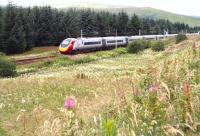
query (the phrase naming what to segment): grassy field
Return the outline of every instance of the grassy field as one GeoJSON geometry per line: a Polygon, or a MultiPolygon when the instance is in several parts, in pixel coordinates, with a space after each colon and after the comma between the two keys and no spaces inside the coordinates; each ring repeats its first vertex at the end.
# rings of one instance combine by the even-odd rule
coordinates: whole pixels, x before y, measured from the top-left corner
{"type": "Polygon", "coordinates": [[[154,52],[148,49],[137,54],[130,54],[126,53],[126,49],[119,49],[94,53],[78,55],[71,59],[64,57],[60,57],[53,61],[18,67],[19,77],[7,78],[0,79],[0,135],[22,136],[29,136],[34,135],[43,136],[70,135],[82,136],[101,135],[106,136],[153,135],[170,135],[191,135],[198,136],[200,132],[200,51],[199,38],[195,38],[196,48],[192,48],[193,40],[191,39],[176,45],[174,40],[167,40],[166,50],[161,52],[154,52]],[[76,107],[72,110],[68,110],[64,108],[65,99],[69,96],[76,100],[76,107]]]}

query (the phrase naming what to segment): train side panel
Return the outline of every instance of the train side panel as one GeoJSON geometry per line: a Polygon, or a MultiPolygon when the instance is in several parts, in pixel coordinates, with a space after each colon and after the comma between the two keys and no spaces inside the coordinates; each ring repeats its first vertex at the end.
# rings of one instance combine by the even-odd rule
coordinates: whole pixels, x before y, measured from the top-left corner
{"type": "Polygon", "coordinates": [[[115,47],[117,45],[118,46],[122,46],[127,44],[127,42],[126,37],[106,37],[102,38],[105,39],[106,43],[106,47],[109,47],[107,48],[111,47],[115,47]]]}
{"type": "Polygon", "coordinates": [[[79,51],[83,50],[98,49],[102,47],[102,38],[78,38],[77,41],[76,48],[74,49],[79,50],[81,50],[79,51]]]}

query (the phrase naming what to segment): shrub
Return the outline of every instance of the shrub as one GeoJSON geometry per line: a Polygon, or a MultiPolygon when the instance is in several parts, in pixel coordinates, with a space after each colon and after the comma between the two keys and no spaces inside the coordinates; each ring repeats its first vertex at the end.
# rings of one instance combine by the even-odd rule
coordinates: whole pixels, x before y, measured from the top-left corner
{"type": "Polygon", "coordinates": [[[65,56],[61,56],[63,57],[59,57],[54,60],[51,62],[49,63],[51,64],[46,66],[53,66],[51,65],[58,66],[66,66],[73,65],[74,62],[72,62],[74,61],[65,56]]]}
{"type": "Polygon", "coordinates": [[[115,121],[111,119],[103,121],[102,126],[102,135],[105,136],[117,136],[117,129],[115,121]]]}
{"type": "Polygon", "coordinates": [[[112,50],[118,54],[118,55],[127,53],[127,49],[125,48],[119,48],[112,50]]]}
{"type": "Polygon", "coordinates": [[[91,56],[86,56],[84,57],[74,61],[74,64],[79,64],[88,63],[94,61],[96,61],[94,60],[96,59],[91,56]]]}
{"type": "Polygon", "coordinates": [[[148,48],[150,47],[150,41],[142,40],[137,40],[133,42],[128,45],[127,49],[128,53],[138,53],[138,52],[148,48]]]}
{"type": "Polygon", "coordinates": [[[0,77],[11,77],[16,75],[16,65],[12,62],[4,57],[0,57],[0,77]]]}
{"type": "Polygon", "coordinates": [[[100,51],[95,53],[94,56],[98,58],[102,58],[103,60],[103,58],[116,57],[122,54],[128,53],[127,52],[127,48],[115,48],[117,49],[113,49],[112,51],[100,51]]]}
{"type": "Polygon", "coordinates": [[[8,136],[5,130],[0,127],[0,136],[8,136]]]}
{"type": "Polygon", "coordinates": [[[5,53],[1,52],[0,51],[0,56],[5,56],[5,53]]]}
{"type": "Polygon", "coordinates": [[[151,49],[154,51],[162,51],[166,48],[164,48],[164,43],[161,41],[154,41],[156,42],[152,42],[151,45],[151,49]]]}
{"type": "Polygon", "coordinates": [[[176,44],[177,44],[187,39],[187,36],[184,34],[178,34],[176,37],[176,44]]]}

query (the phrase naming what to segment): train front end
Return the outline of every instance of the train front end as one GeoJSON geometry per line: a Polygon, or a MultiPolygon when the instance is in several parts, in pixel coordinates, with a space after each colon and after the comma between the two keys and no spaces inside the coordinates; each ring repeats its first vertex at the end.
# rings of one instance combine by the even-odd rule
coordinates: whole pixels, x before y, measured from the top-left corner
{"type": "Polygon", "coordinates": [[[59,52],[62,54],[69,54],[73,53],[75,46],[76,39],[72,38],[68,38],[64,40],[63,40],[60,45],[59,48],[59,52]]]}

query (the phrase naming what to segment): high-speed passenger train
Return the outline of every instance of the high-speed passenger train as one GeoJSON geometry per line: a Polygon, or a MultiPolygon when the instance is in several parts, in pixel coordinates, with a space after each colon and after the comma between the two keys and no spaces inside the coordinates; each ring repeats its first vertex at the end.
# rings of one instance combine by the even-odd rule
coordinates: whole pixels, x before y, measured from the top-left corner
{"type": "MultiPolygon", "coordinates": [[[[118,47],[125,46],[130,42],[140,39],[152,40],[156,40],[161,39],[165,37],[174,37],[178,34],[169,34],[165,35],[152,35],[134,36],[125,36],[107,37],[99,37],[81,38],[70,38],[64,39],[61,43],[59,47],[59,52],[63,54],[74,54],[80,52],[87,52],[93,50],[98,50],[115,48],[116,46],[118,47]]],[[[194,35],[199,35],[200,33],[199,31],[198,33],[194,33],[186,34],[187,36],[194,35]]]]}

